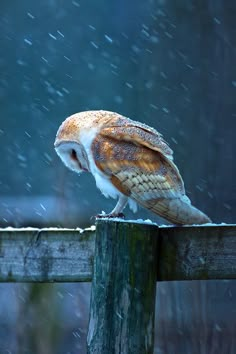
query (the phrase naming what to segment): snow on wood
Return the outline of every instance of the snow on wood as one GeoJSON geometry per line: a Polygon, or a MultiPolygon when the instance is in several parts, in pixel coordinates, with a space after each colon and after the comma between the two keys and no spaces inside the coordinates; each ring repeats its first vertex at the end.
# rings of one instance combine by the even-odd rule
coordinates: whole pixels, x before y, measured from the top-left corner
{"type": "Polygon", "coordinates": [[[164,228],[159,228],[159,266],[157,272],[157,280],[192,280],[227,279],[236,279],[236,225],[230,225],[222,224],[218,225],[214,224],[210,225],[206,224],[207,225],[164,228]]]}
{"type": "MultiPolygon", "coordinates": [[[[56,281],[60,282],[83,281],[92,281],[92,275],[95,241],[95,226],[88,229],[59,229],[55,228],[43,229],[28,228],[20,229],[8,228],[0,230],[0,282],[47,282],[56,281]]],[[[213,279],[236,279],[236,225],[230,225],[222,224],[218,225],[188,226],[184,227],[168,226],[164,225],[160,227],[147,221],[127,221],[136,225],[145,238],[146,227],[155,228],[156,237],[158,238],[157,257],[158,264],[157,269],[157,281],[172,280],[213,279]]],[[[107,222],[116,224],[128,222],[119,220],[101,219],[96,222],[107,224],[107,222]]]]}
{"type": "Polygon", "coordinates": [[[54,281],[61,282],[84,281],[90,281],[91,279],[93,261],[95,232],[93,228],[84,230],[78,229],[41,229],[27,228],[21,229],[8,228],[4,229],[0,229],[0,281],[5,282],[49,282],[54,281]]]}

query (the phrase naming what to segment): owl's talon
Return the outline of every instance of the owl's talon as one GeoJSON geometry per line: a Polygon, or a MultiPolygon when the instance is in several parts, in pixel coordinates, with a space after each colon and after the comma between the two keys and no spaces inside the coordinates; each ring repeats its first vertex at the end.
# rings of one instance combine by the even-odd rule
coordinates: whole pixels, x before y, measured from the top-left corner
{"type": "Polygon", "coordinates": [[[112,219],[113,218],[120,218],[124,219],[125,217],[126,216],[122,213],[113,214],[109,213],[111,214],[107,214],[103,213],[105,214],[99,214],[94,217],[97,219],[108,218],[112,219]]]}

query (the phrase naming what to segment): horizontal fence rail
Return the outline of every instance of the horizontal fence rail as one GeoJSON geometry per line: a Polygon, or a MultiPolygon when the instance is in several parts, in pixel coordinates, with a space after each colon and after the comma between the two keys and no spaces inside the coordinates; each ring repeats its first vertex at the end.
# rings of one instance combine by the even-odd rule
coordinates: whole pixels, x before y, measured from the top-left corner
{"type": "MultiPolygon", "coordinates": [[[[79,282],[92,281],[95,246],[95,226],[87,229],[34,229],[30,228],[18,229],[10,228],[0,229],[0,282],[79,282]]],[[[236,279],[236,225],[187,226],[181,227],[159,227],[154,224],[121,221],[99,220],[100,226],[112,223],[115,227],[119,226],[123,228],[132,227],[130,224],[134,225],[135,231],[145,235],[150,227],[157,238],[157,260],[156,279],[160,281],[175,280],[236,279]]],[[[132,237],[132,231],[125,236],[132,237]]]]}
{"type": "Polygon", "coordinates": [[[156,281],[180,280],[223,279],[231,279],[236,278],[236,225],[223,225],[168,227],[159,227],[155,224],[112,220],[108,219],[98,219],[96,226],[85,230],[77,229],[0,229],[0,282],[73,282],[92,281],[88,332],[87,337],[87,354],[154,354],[154,325],[155,311],[156,281]]]}
{"type": "Polygon", "coordinates": [[[33,229],[29,228],[21,229],[0,229],[0,282],[50,282],[54,281],[59,282],[78,282],[91,281],[95,242],[95,233],[94,228],[82,230],[80,229],[33,229]]]}

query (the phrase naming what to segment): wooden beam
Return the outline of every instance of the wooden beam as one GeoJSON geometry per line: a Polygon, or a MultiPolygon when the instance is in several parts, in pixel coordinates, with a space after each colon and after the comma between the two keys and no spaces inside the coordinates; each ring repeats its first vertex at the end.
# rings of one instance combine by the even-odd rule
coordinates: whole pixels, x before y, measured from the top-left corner
{"type": "Polygon", "coordinates": [[[211,226],[194,226],[176,227],[160,228],[159,233],[159,241],[158,245],[159,257],[159,262],[157,270],[157,280],[163,281],[174,280],[194,280],[227,279],[236,279],[236,225],[213,225],[211,226]]]}
{"type": "Polygon", "coordinates": [[[95,241],[95,228],[87,229],[83,230],[79,229],[33,229],[29,228],[23,229],[0,229],[0,282],[46,282],[57,281],[55,282],[91,281],[95,241]]]}
{"type": "Polygon", "coordinates": [[[141,224],[126,222],[115,222],[98,220],[96,234],[95,258],[90,307],[90,315],[88,337],[88,354],[132,354],[136,353],[149,354],[153,353],[154,347],[154,329],[155,307],[156,279],[157,257],[157,235],[158,229],[155,225],[141,224]]]}
{"type": "MultiPolygon", "coordinates": [[[[29,229],[8,229],[0,229],[0,282],[45,282],[56,281],[60,282],[83,281],[92,281],[92,275],[95,241],[95,229],[29,229]]],[[[157,281],[173,280],[212,279],[236,279],[236,225],[193,226],[179,227],[160,227],[158,232],[158,226],[145,224],[149,227],[155,227],[158,240],[158,256],[157,281]]],[[[110,223],[115,222],[110,219],[110,223]]],[[[134,220],[133,224],[138,224],[134,220]]]]}

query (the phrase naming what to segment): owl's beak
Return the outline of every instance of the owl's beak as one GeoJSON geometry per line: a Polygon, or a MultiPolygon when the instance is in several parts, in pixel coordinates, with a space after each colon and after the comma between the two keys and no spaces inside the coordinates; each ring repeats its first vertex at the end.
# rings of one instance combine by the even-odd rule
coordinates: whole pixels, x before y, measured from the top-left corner
{"type": "Polygon", "coordinates": [[[54,143],[54,148],[57,148],[60,144],[60,142],[56,139],[54,143]]]}

